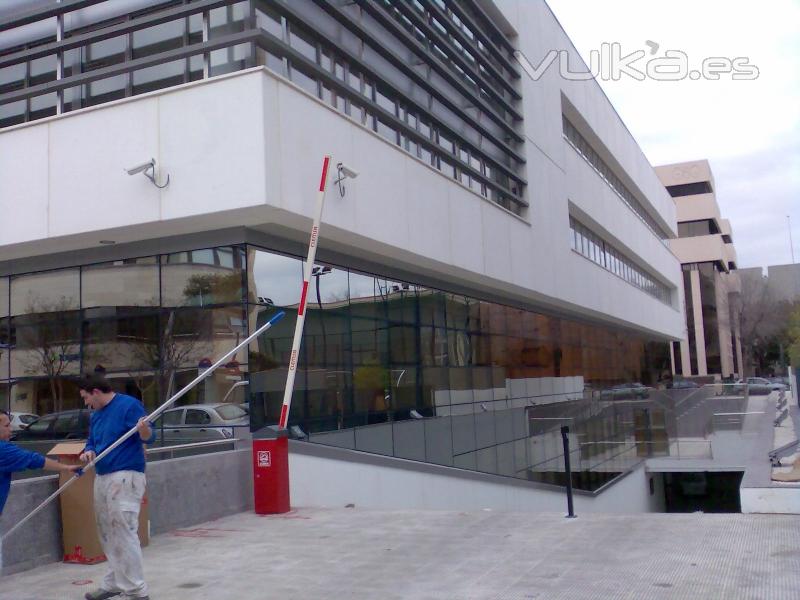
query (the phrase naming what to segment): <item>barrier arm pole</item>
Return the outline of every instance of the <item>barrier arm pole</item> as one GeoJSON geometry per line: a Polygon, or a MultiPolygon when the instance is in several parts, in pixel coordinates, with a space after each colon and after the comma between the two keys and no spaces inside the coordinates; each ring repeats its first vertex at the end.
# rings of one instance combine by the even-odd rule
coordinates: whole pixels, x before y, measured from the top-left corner
{"type": "Polygon", "coordinates": [[[309,284],[315,258],[328,177],[328,172],[331,156],[326,154],[323,161],[322,172],[317,197],[316,209],[310,236],[309,248],[304,270],[304,277],[295,330],[290,357],[284,396],[279,421],[279,430],[285,430],[287,426],[299,356],[299,351],[301,343],[306,313],[306,301],[309,284]]]}
{"type": "MultiPolygon", "coordinates": [[[[220,359],[146,417],[149,422],[157,418],[176,401],[223,364],[241,348],[244,347],[257,337],[270,328],[285,316],[285,312],[281,311],[277,313],[266,323],[224,355],[220,359]]],[[[25,517],[9,529],[3,537],[5,539],[40,512],[53,500],[69,487],[86,471],[92,468],[102,459],[133,435],[137,433],[137,426],[134,426],[86,465],[25,517]]],[[[0,547],[0,558],[3,556],[0,547]]]]}

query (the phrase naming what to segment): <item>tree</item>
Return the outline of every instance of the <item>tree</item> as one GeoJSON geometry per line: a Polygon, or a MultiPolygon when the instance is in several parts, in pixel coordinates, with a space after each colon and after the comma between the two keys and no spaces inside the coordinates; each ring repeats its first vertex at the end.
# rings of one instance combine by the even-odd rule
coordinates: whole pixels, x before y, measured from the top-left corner
{"type": "Polygon", "coordinates": [[[211,351],[211,343],[201,341],[202,311],[190,310],[178,312],[174,307],[167,313],[163,327],[159,327],[157,335],[145,340],[128,342],[132,357],[139,364],[153,369],[154,377],[151,381],[140,372],[133,375],[138,385],[144,394],[156,384],[160,394],[160,403],[169,398],[174,392],[176,374],[180,369],[190,365],[194,366],[211,351]]]}
{"type": "Polygon", "coordinates": [[[795,368],[800,368],[800,303],[796,303],[790,315],[787,331],[788,345],[788,353],[790,360],[790,364],[795,368]]]}
{"type": "Polygon", "coordinates": [[[744,376],[752,373],[754,367],[757,374],[765,374],[773,369],[774,365],[780,362],[784,350],[789,344],[789,317],[796,305],[789,302],[776,300],[772,294],[765,278],[741,277],[741,296],[734,310],[735,317],[739,316],[740,324],[744,376]]]}
{"type": "Polygon", "coordinates": [[[67,297],[62,296],[59,300],[47,303],[29,296],[25,315],[15,317],[17,336],[17,352],[21,353],[20,361],[27,375],[45,376],[48,382],[54,412],[63,411],[64,387],[64,377],[70,369],[70,364],[79,361],[79,322],[76,317],[77,311],[67,297]]]}

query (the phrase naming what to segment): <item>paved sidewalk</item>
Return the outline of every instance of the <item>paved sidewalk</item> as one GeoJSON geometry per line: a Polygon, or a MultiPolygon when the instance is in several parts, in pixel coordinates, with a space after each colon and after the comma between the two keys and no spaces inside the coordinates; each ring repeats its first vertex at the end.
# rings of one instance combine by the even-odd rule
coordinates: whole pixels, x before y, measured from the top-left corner
{"type": "MultiPolygon", "coordinates": [[[[153,600],[316,600],[325,599],[394,600],[561,599],[636,600],[661,599],[711,600],[718,599],[789,600],[800,596],[800,517],[787,515],[697,514],[581,515],[575,520],[552,514],[469,512],[378,511],[343,509],[300,509],[283,516],[263,517],[245,513],[155,537],[145,552],[145,566],[153,600]]],[[[105,567],[56,564],[0,579],[0,597],[4,600],[77,600],[101,578],[105,567]]]]}

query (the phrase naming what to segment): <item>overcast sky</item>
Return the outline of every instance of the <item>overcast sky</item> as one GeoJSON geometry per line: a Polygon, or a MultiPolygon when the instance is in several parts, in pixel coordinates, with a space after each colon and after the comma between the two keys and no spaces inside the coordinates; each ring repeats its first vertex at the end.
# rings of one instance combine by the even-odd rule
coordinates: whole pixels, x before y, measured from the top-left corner
{"type": "Polygon", "coordinates": [[[637,0],[547,0],[550,7],[585,60],[605,42],[620,42],[623,55],[640,49],[649,51],[646,40],[660,44],[656,56],[671,48],[687,53],[691,69],[700,65],[705,57],[745,57],[760,70],[757,80],[736,82],[723,75],[720,80],[640,81],[624,76],[618,81],[600,81],[601,86],[653,165],[708,158],[715,178],[717,197],[723,217],[730,219],[740,268],[791,263],[787,214],[791,217],[795,261],[800,263],[800,0],[779,0],[757,3],[734,0],[672,0],[668,3],[637,0]]]}

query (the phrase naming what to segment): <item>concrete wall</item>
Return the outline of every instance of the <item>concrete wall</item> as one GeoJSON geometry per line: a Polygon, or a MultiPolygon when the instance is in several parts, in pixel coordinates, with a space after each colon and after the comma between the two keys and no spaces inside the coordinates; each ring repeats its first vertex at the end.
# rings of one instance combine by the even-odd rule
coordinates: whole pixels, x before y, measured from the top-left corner
{"type": "MultiPolygon", "coordinates": [[[[61,559],[63,555],[61,540],[60,510],[57,503],[52,503],[11,538],[2,540],[2,562],[0,566],[4,575],[26,570],[61,559]]],[[[23,518],[58,488],[58,475],[13,481],[9,498],[0,518],[0,538],[4,537],[5,532],[15,523],[23,518]]]]}
{"type": "Polygon", "coordinates": [[[251,449],[243,449],[154,462],[149,464],[147,474],[150,503],[151,534],[157,534],[249,510],[253,508],[251,449]]]}
{"type": "MultiPolygon", "coordinates": [[[[251,454],[250,448],[153,462],[148,465],[147,476],[151,534],[157,534],[252,509],[253,504],[251,454]]],[[[59,560],[63,557],[60,512],[57,500],[48,506],[41,514],[3,543],[2,562],[3,573],[10,574],[59,560]]],[[[0,532],[6,531],[57,489],[57,476],[14,481],[8,502],[0,519],[0,532]]]]}
{"type": "MultiPolygon", "coordinates": [[[[292,442],[290,446],[291,502],[293,506],[344,506],[351,503],[363,508],[429,510],[478,510],[486,508],[511,511],[566,511],[566,496],[562,488],[504,477],[364,454],[342,449],[292,442]]],[[[629,513],[642,512],[657,512],[663,509],[663,493],[654,479],[655,494],[650,496],[648,474],[642,465],[597,494],[575,492],[575,512],[629,513]]]]}
{"type": "Polygon", "coordinates": [[[740,488],[741,513],[782,514],[800,514],[800,489],[794,486],[783,487],[775,487],[753,488],[740,488]]]}

